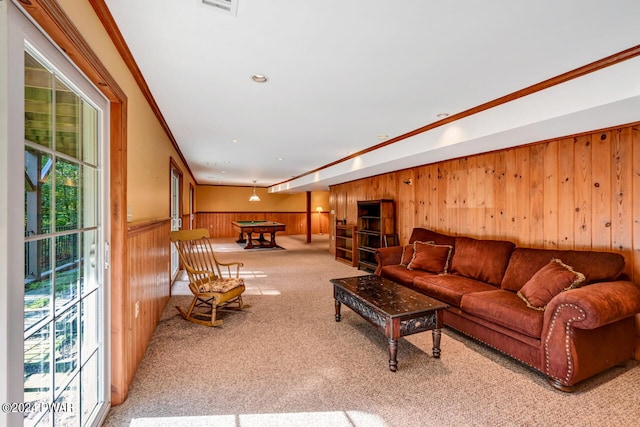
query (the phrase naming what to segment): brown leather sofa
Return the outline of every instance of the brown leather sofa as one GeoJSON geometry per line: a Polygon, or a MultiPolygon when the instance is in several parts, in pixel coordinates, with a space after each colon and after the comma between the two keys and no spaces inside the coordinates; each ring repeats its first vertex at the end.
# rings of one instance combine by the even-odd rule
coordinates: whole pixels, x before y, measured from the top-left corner
{"type": "Polygon", "coordinates": [[[623,278],[624,258],[619,254],[604,252],[518,248],[511,242],[446,235],[422,228],[414,228],[408,245],[376,249],[377,274],[450,304],[443,317],[446,325],[496,349],[545,374],[552,385],[563,391],[571,391],[577,383],[633,358],[636,344],[635,314],[640,312],[640,287],[623,278]]]}

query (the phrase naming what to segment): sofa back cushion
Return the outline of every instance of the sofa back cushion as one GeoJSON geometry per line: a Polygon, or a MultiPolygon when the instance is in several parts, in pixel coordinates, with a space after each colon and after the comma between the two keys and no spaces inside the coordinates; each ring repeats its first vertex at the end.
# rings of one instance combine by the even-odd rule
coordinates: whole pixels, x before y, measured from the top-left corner
{"type": "Polygon", "coordinates": [[[507,241],[476,239],[465,237],[456,237],[455,250],[451,264],[451,272],[457,274],[497,286],[500,286],[512,252],[515,247],[514,243],[507,241]]]}
{"type": "Polygon", "coordinates": [[[414,228],[408,243],[412,244],[416,241],[425,242],[431,242],[440,245],[447,245],[454,246],[456,241],[456,237],[443,234],[430,230],[423,228],[414,228]]]}
{"type": "Polygon", "coordinates": [[[580,251],[570,250],[555,250],[524,248],[516,248],[513,252],[508,267],[501,284],[502,289],[518,292],[533,276],[553,259],[559,259],[564,263],[573,267],[573,269],[585,275],[585,279],[582,286],[595,282],[616,280],[622,275],[625,264],[624,257],[619,254],[608,252],[580,251]]]}

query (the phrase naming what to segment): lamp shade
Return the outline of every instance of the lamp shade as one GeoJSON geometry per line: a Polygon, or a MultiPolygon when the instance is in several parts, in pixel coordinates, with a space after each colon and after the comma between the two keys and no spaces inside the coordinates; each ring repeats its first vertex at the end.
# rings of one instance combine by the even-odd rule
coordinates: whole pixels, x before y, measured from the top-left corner
{"type": "Polygon", "coordinates": [[[320,206],[318,206],[315,210],[317,211],[315,212],[321,213],[323,210],[324,209],[320,206]]]}
{"type": "Polygon", "coordinates": [[[256,193],[256,180],[254,180],[253,183],[254,183],[253,190],[253,194],[250,196],[249,201],[252,202],[257,202],[261,201],[259,197],[256,193]]]}

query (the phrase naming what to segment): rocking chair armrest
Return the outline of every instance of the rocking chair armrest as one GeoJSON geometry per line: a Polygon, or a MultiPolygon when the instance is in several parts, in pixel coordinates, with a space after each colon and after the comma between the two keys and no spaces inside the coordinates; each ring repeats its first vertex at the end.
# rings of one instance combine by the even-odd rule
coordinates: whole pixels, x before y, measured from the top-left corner
{"type": "Polygon", "coordinates": [[[227,266],[238,265],[238,267],[242,267],[243,265],[243,263],[241,262],[231,262],[227,263],[219,262],[217,263],[222,266],[227,266]]]}
{"type": "Polygon", "coordinates": [[[235,277],[238,278],[240,273],[240,268],[244,266],[242,262],[232,262],[226,263],[218,262],[219,267],[220,266],[227,267],[228,274],[230,278],[232,277],[231,266],[236,266],[236,272],[235,277]]]}

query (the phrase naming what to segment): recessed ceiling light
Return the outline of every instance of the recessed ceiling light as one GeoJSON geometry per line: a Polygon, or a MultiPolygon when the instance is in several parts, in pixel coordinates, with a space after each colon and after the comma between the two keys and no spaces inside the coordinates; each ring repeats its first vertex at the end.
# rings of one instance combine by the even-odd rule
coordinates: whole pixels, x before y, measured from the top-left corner
{"type": "Polygon", "coordinates": [[[381,140],[385,140],[389,138],[389,135],[387,134],[380,134],[379,136],[378,134],[378,139],[381,140]]]}
{"type": "Polygon", "coordinates": [[[280,161],[284,160],[284,158],[282,157],[278,157],[279,162],[280,161]]]}
{"type": "Polygon", "coordinates": [[[236,139],[232,139],[231,141],[232,143],[236,143],[239,141],[236,139]]]}
{"type": "Polygon", "coordinates": [[[264,75],[259,74],[255,74],[251,76],[251,78],[252,80],[258,83],[264,83],[268,81],[268,77],[264,75]]]}
{"type": "Polygon", "coordinates": [[[202,4],[206,6],[210,6],[216,9],[216,10],[233,16],[237,16],[237,12],[238,2],[237,0],[202,0],[202,4]]]}
{"type": "Polygon", "coordinates": [[[449,116],[449,113],[440,113],[436,115],[438,116],[436,117],[440,118],[444,118],[449,116]]]}

